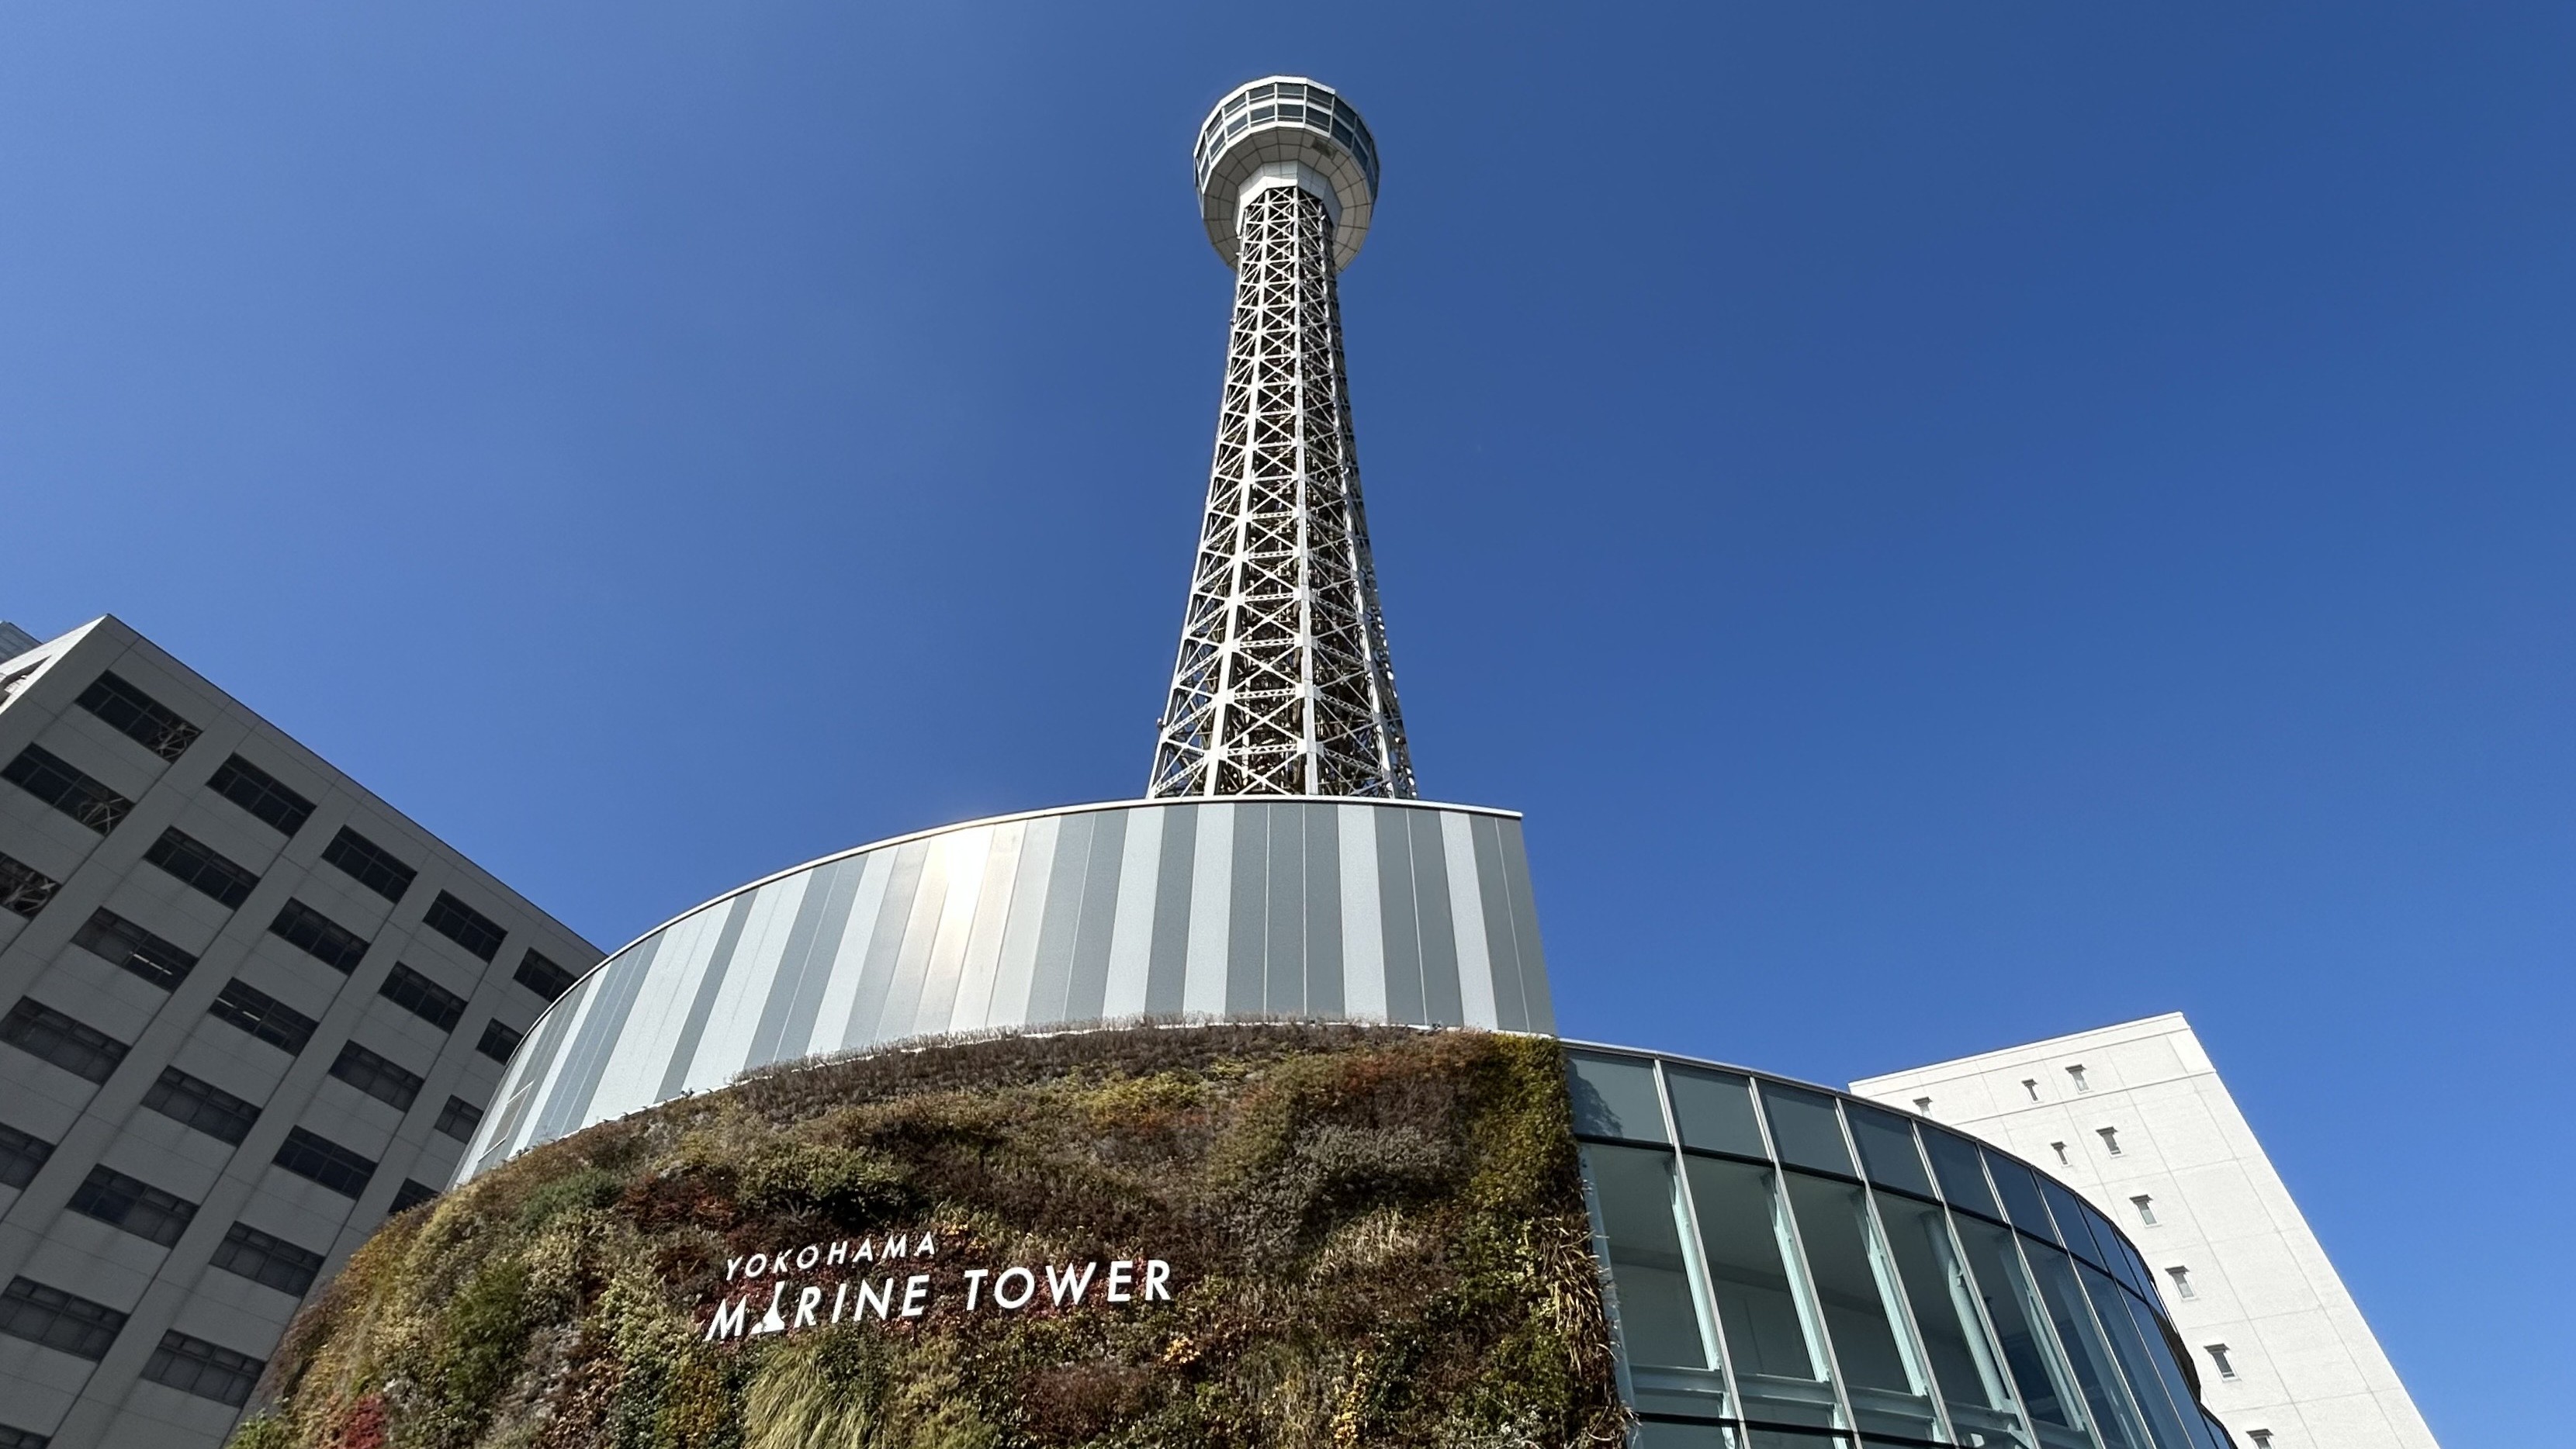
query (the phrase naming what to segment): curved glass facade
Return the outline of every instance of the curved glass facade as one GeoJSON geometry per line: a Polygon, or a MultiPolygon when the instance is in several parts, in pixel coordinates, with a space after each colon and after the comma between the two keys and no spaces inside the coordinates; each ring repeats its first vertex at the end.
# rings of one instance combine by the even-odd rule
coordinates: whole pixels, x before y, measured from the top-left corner
{"type": "Polygon", "coordinates": [[[1641,1417],[1638,1443],[1648,1449],[1847,1449],[1863,1446],[1957,1445],[2028,1449],[2228,1449],[2230,1438],[2205,1412],[2140,1255],[2119,1230],[2070,1191],[2025,1163],[1931,1124],[1836,1092],[1712,1064],[1613,1048],[1569,1049],[1575,1119],[1600,1259],[1609,1267],[1624,1392],[1641,1417]]]}

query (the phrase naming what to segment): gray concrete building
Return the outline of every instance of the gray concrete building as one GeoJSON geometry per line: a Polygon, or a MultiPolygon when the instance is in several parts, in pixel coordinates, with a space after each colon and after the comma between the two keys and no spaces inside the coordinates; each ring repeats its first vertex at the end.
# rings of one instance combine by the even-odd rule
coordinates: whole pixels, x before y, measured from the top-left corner
{"type": "Polygon", "coordinates": [[[452,1176],[522,1035],[548,1004],[600,960],[601,951],[112,616],[43,642],[0,624],[0,1286],[0,1449],[198,1449],[227,1434],[294,1311],[387,1216],[430,1196],[452,1176]]]}

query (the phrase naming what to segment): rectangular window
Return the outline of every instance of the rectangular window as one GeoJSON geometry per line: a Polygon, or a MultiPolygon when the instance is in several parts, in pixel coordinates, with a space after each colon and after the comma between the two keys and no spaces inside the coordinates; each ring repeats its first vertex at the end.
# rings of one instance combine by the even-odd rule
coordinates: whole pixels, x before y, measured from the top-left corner
{"type": "Polygon", "coordinates": [[[27,997],[22,997],[5,1018],[0,1018],[0,1040],[96,1084],[107,1081],[128,1050],[127,1045],[27,997]]]}
{"type": "Polygon", "coordinates": [[[2254,1429],[2247,1432],[2247,1436],[2252,1443],[2255,1449],[2273,1449],[2274,1432],[2266,1429],[2254,1429]]]}
{"type": "Polygon", "coordinates": [[[174,990],[195,967],[198,958],[134,923],[102,907],[73,934],[74,943],[163,990],[174,990]]]}
{"type": "Polygon", "coordinates": [[[16,1277],[0,1293],[0,1332],[96,1362],[102,1359],[126,1321],[127,1314],[24,1277],[16,1277]]]}
{"type": "Polygon", "coordinates": [[[443,1031],[452,1031],[462,1016],[467,1001],[407,966],[396,963],[378,993],[443,1031]]]}
{"type": "Polygon", "coordinates": [[[70,1200],[71,1209],[167,1248],[177,1242],[198,1209],[196,1204],[102,1165],[94,1167],[70,1200]]]}
{"type": "Polygon", "coordinates": [[[345,1044],[330,1070],[331,1075],[400,1110],[409,1110],[425,1080],[353,1041],[345,1044]]]}
{"type": "Polygon", "coordinates": [[[278,1166],[352,1199],[359,1196],[377,1168],[376,1162],[299,1126],[291,1130],[273,1160],[278,1166]]]}
{"type": "Polygon", "coordinates": [[[112,672],[103,674],[76,699],[77,704],[166,761],[176,761],[202,732],[198,728],[112,672]]]}
{"type": "Polygon", "coordinates": [[[2036,1101],[2040,1100],[2039,1088],[2037,1079],[2023,1079],[2021,1084],[2026,1090],[2029,1100],[2036,1101]]]}
{"type": "Polygon", "coordinates": [[[2197,1297],[2188,1269],[2182,1266],[2171,1266],[2166,1271],[2175,1289],[2177,1297],[2181,1299],[2192,1299],[2197,1297]]]}
{"type": "Polygon", "coordinates": [[[49,903],[59,889],[59,882],[4,852],[0,852],[0,907],[32,920],[49,903]]]}
{"type": "Polygon", "coordinates": [[[212,790],[285,835],[293,837],[314,811],[315,804],[236,753],[218,768],[208,783],[212,790]]]}
{"type": "Polygon", "coordinates": [[[460,1141],[469,1141],[483,1116],[483,1110],[453,1094],[447,1101],[435,1123],[435,1129],[460,1141]]]}
{"type": "Polygon", "coordinates": [[[2205,1350],[2222,1380],[2234,1380],[2239,1376],[2232,1360],[2229,1347],[2224,1344],[2205,1345],[2205,1350]]]}
{"type": "Polygon", "coordinates": [[[477,1050],[491,1059],[506,1064],[524,1039],[524,1033],[513,1029],[496,1019],[488,1023],[477,1045],[477,1050]]]}
{"type": "Polygon", "coordinates": [[[369,889],[390,901],[399,902],[416,877],[418,871],[351,829],[343,827],[324,850],[322,858],[340,868],[369,889]]]}
{"type": "Polygon", "coordinates": [[[438,1194],[438,1190],[416,1180],[406,1179],[392,1201],[388,1214],[399,1214],[434,1199],[438,1194]]]}
{"type": "Polygon", "coordinates": [[[173,1330],[166,1333],[143,1370],[143,1377],[186,1393],[236,1407],[245,1404],[265,1367],[264,1361],[173,1330]]]}
{"type": "Polygon", "coordinates": [[[549,1003],[559,998],[575,983],[576,975],[531,948],[525,954],[513,977],[549,1003]]]}
{"type": "Polygon", "coordinates": [[[229,908],[238,908],[256,885],[260,877],[174,827],[169,829],[145,852],[145,858],[187,884],[229,908]]]}
{"type": "Polygon", "coordinates": [[[28,791],[38,799],[102,835],[109,833],[131,810],[134,803],[39,746],[29,744],[6,767],[0,767],[0,776],[28,791]]]}
{"type": "Polygon", "coordinates": [[[298,1298],[313,1285],[324,1262],[323,1256],[237,1221],[211,1256],[212,1265],[298,1298]]]}
{"type": "Polygon", "coordinates": [[[208,1009],[210,1015],[292,1055],[300,1055],[318,1027],[318,1022],[236,978],[225,986],[208,1009]]]}
{"type": "MultiPolygon", "coordinates": [[[[1667,1136],[1652,1064],[1642,1060],[1569,1054],[1569,1088],[1574,1106],[1575,1129],[1579,1134],[1646,1142],[1664,1143],[1667,1136]]],[[[494,1055],[506,1060],[506,1052],[494,1055]]]]}
{"type": "Polygon", "coordinates": [[[2090,1088],[2085,1067],[2079,1064],[2067,1066],[2065,1070],[2072,1082],[2074,1090],[2079,1093],[2089,1092],[2090,1088]]]}
{"type": "Polygon", "coordinates": [[[1914,1106],[1919,1115],[1930,1116],[1933,1102],[1933,1098],[1926,1096],[1913,1098],[1914,1106]]]}
{"type": "Polygon", "coordinates": [[[2061,1166],[2070,1165],[2067,1144],[2061,1141],[2052,1141],[2049,1145],[2061,1166]]]}
{"type": "Polygon", "coordinates": [[[0,1187],[25,1188],[53,1151],[54,1144],[4,1124],[0,1124],[0,1187]]]}
{"type": "Polygon", "coordinates": [[[144,1098],[143,1105],[189,1127],[236,1146],[243,1141],[261,1113],[257,1106],[174,1068],[165,1068],[144,1098]]]}
{"type": "Polygon", "coordinates": [[[495,959],[505,936],[504,928],[443,890],[436,897],[424,917],[424,922],[488,963],[495,959]]]}
{"type": "Polygon", "coordinates": [[[2115,1156],[2124,1155],[2117,1134],[2117,1129],[2109,1127],[2097,1129],[2097,1133],[2103,1141],[2108,1155],[2115,1156]]]}
{"type": "Polygon", "coordinates": [[[2154,1211],[2152,1197],[2140,1194],[2130,1199],[2143,1226],[2154,1226],[2159,1223],[2154,1211]]]}
{"type": "Polygon", "coordinates": [[[290,899],[271,923],[269,930],[344,975],[353,971],[368,949],[369,942],[300,901],[290,899]]]}

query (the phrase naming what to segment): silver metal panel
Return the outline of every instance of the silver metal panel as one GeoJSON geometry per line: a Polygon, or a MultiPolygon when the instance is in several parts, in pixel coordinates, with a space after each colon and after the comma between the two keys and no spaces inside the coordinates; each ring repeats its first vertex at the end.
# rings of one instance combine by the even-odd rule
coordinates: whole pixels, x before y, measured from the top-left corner
{"type": "Polygon", "coordinates": [[[1141,801],[977,822],[850,851],[771,877],[665,924],[576,985],[534,1030],[462,1175],[480,1172],[518,1150],[774,1062],[955,1031],[1066,1026],[1138,1017],[1318,1018],[1543,1030],[1548,1014],[1516,819],[1496,813],[1402,801],[1277,799],[1141,801]]]}

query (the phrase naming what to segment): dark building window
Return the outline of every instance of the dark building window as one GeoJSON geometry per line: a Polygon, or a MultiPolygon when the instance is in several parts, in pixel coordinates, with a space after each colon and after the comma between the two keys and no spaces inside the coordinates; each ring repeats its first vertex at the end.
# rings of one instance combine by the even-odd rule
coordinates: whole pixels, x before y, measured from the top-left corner
{"type": "Polygon", "coordinates": [[[315,804],[236,753],[217,769],[208,782],[211,789],[284,834],[293,837],[313,812],[315,804]]]}
{"type": "Polygon", "coordinates": [[[53,1150],[54,1144],[4,1124],[0,1124],[0,1186],[23,1188],[31,1181],[53,1150]]]}
{"type": "Polygon", "coordinates": [[[343,827],[323,852],[323,859],[335,865],[387,900],[399,902],[417,875],[417,871],[351,829],[343,827]]]}
{"type": "Polygon", "coordinates": [[[0,1423],[0,1449],[48,1449],[51,1437],[0,1423]]]}
{"type": "Polygon", "coordinates": [[[243,1141],[261,1113],[259,1107],[174,1068],[165,1068],[144,1098],[143,1105],[189,1127],[236,1146],[243,1141]]]}
{"type": "Polygon", "coordinates": [[[496,1019],[488,1023],[477,1045],[477,1050],[494,1060],[506,1064],[524,1038],[524,1033],[513,1029],[496,1019]]]}
{"type": "Polygon", "coordinates": [[[32,919],[48,904],[59,888],[58,882],[4,852],[0,852],[0,907],[32,919]]]}
{"type": "Polygon", "coordinates": [[[437,896],[424,916],[424,922],[488,963],[495,959],[505,935],[503,927],[443,890],[437,896]]]}
{"type": "Polygon", "coordinates": [[[0,1040],[95,1083],[105,1083],[128,1050],[127,1045],[27,997],[22,997],[5,1018],[0,1018],[0,1040]]]}
{"type": "Polygon", "coordinates": [[[41,800],[102,835],[112,831],[132,809],[134,803],[40,747],[30,744],[5,767],[0,767],[0,776],[18,785],[41,800]]]}
{"type": "Polygon", "coordinates": [[[408,1110],[417,1097],[425,1080],[384,1057],[354,1042],[345,1044],[330,1070],[331,1075],[400,1110],[408,1110]]]}
{"type": "Polygon", "coordinates": [[[266,1365],[263,1361],[175,1331],[167,1332],[145,1367],[143,1377],[187,1393],[238,1408],[245,1403],[266,1365]]]}
{"type": "Polygon", "coordinates": [[[399,1214],[439,1196],[438,1189],[407,1178],[395,1196],[389,1209],[389,1214],[399,1214]]]}
{"type": "Polygon", "coordinates": [[[365,939],[332,921],[320,912],[291,898],[281,909],[269,928],[271,933],[293,944],[342,974],[349,974],[363,957],[369,945],[365,939]]]}
{"type": "Polygon", "coordinates": [[[483,1116],[483,1110],[459,1097],[450,1096],[435,1123],[435,1130],[462,1141],[469,1141],[483,1116]]]}
{"type": "Polygon", "coordinates": [[[0,1293],[0,1332],[93,1361],[102,1359],[127,1320],[126,1314],[24,1277],[16,1277],[0,1293]]]}
{"type": "Polygon", "coordinates": [[[165,1247],[175,1244],[193,1218],[197,1205],[105,1166],[95,1166],[69,1202],[72,1209],[165,1247]]]}
{"type": "Polygon", "coordinates": [[[96,911],[72,936],[75,944],[166,991],[174,990],[195,967],[198,958],[134,923],[103,908],[96,911]]]}
{"type": "Polygon", "coordinates": [[[313,1285],[323,1264],[323,1256],[239,1222],[235,1223],[211,1256],[212,1265],[299,1298],[313,1285]]]}
{"type": "Polygon", "coordinates": [[[76,703],[168,762],[178,759],[202,732],[198,728],[112,672],[104,673],[77,698],[76,703]]]}
{"type": "Polygon", "coordinates": [[[399,963],[394,966],[380,989],[380,994],[444,1031],[452,1031],[466,1007],[466,999],[447,990],[417,971],[399,963]]]}
{"type": "Polygon", "coordinates": [[[360,1195],[378,1165],[374,1161],[303,1128],[293,1128],[274,1158],[275,1164],[352,1199],[360,1195]]]}
{"type": "Polygon", "coordinates": [[[558,999],[575,983],[576,975],[531,948],[526,952],[515,974],[515,980],[549,1002],[558,999]]]}
{"type": "Polygon", "coordinates": [[[170,828],[145,852],[145,858],[187,884],[230,908],[238,908],[258,882],[258,876],[175,828],[170,828]]]}
{"type": "Polygon", "coordinates": [[[236,978],[224,987],[209,1008],[209,1014],[291,1054],[301,1054],[319,1023],[236,978]]]}

